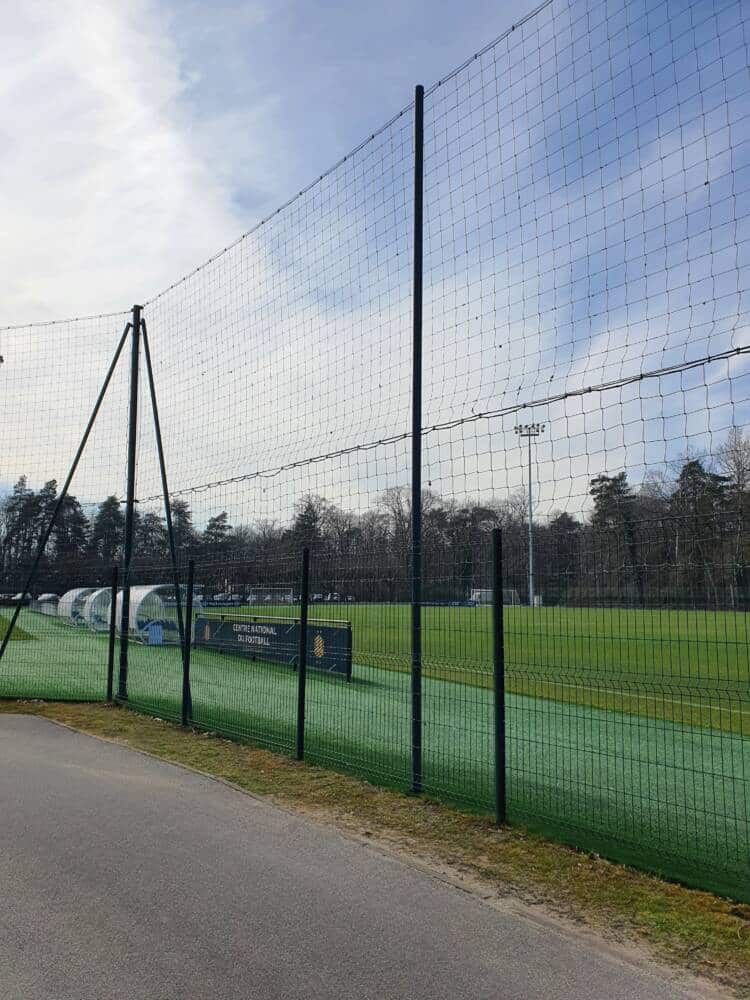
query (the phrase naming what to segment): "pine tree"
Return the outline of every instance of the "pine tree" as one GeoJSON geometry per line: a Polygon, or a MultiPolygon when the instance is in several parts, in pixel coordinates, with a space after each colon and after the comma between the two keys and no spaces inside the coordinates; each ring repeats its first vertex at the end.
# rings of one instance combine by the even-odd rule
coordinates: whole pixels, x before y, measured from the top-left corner
{"type": "Polygon", "coordinates": [[[700,460],[693,459],[685,462],[680,472],[670,500],[670,507],[674,518],[675,540],[675,563],[681,576],[680,591],[695,601],[718,604],[720,599],[717,583],[718,572],[717,559],[721,559],[722,528],[727,510],[727,477],[708,471],[700,460]]]}
{"type": "Polygon", "coordinates": [[[67,589],[88,582],[82,577],[86,575],[85,559],[90,526],[87,518],[76,497],[67,495],[58,512],[51,538],[52,551],[48,554],[51,564],[51,574],[54,578],[56,589],[67,589]]]}
{"type": "Polygon", "coordinates": [[[601,556],[607,559],[610,576],[610,589],[614,595],[628,593],[628,582],[635,585],[637,603],[643,605],[645,598],[642,567],[639,560],[636,533],[636,497],[627,480],[627,475],[624,471],[614,476],[600,475],[590,481],[590,494],[594,500],[594,508],[591,520],[592,527],[599,532],[602,545],[601,556]]]}
{"type": "Polygon", "coordinates": [[[134,529],[136,558],[141,562],[151,564],[160,564],[165,562],[169,559],[168,538],[165,521],[161,515],[154,511],[150,511],[140,516],[137,521],[134,529]]]}
{"type": "Polygon", "coordinates": [[[193,524],[192,513],[189,505],[185,500],[176,499],[171,502],[171,507],[173,527],[177,557],[179,562],[184,562],[195,553],[197,546],[197,537],[193,524]]]}
{"type": "Polygon", "coordinates": [[[232,527],[228,522],[228,513],[224,511],[209,520],[202,537],[202,548],[208,558],[214,559],[227,554],[231,536],[232,527]]]}
{"type": "Polygon", "coordinates": [[[296,506],[294,521],[289,536],[293,545],[300,548],[312,546],[319,542],[323,536],[323,519],[326,503],[323,498],[307,493],[296,506]]]}
{"type": "Polygon", "coordinates": [[[110,496],[101,503],[94,518],[90,536],[89,550],[90,556],[98,565],[98,575],[100,583],[106,581],[109,577],[110,568],[121,561],[125,519],[119,500],[116,496],[110,496]]]}

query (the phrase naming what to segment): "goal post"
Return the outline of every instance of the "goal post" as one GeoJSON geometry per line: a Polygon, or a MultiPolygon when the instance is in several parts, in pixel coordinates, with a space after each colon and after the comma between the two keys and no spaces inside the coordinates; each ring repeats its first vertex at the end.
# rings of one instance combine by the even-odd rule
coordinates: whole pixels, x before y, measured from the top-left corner
{"type": "MultiPolygon", "coordinates": [[[[472,589],[470,593],[470,601],[476,605],[491,605],[493,602],[493,593],[492,589],[472,589]]],[[[520,599],[517,590],[513,588],[503,588],[503,605],[520,605],[520,599]]]]}
{"type": "Polygon", "coordinates": [[[248,587],[246,591],[246,603],[251,605],[260,604],[291,604],[295,602],[294,588],[290,586],[266,586],[260,585],[258,586],[248,587]]]}

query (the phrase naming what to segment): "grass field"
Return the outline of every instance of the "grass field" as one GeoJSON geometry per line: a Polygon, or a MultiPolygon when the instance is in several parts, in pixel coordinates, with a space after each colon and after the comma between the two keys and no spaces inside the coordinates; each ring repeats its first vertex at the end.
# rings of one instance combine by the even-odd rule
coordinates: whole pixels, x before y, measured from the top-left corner
{"type": "MultiPolygon", "coordinates": [[[[586,670],[607,668],[638,676],[645,673],[665,677],[703,677],[715,680],[750,680],[750,627],[747,613],[662,610],[509,606],[504,609],[507,660],[511,664],[546,667],[552,664],[586,670]]],[[[491,609],[487,607],[426,607],[422,610],[424,659],[432,670],[465,670],[478,683],[477,674],[491,675],[491,609]]],[[[352,622],[354,661],[408,667],[410,656],[409,606],[405,604],[316,604],[310,606],[310,618],[346,620],[352,622]]],[[[254,605],[237,609],[238,614],[291,616],[296,611],[288,605],[254,605]]],[[[208,614],[222,613],[222,609],[208,609],[208,614]]]]}
{"type": "MultiPolygon", "coordinates": [[[[750,894],[750,690],[744,616],[727,614],[508,608],[506,630],[509,810],[511,817],[569,842],[694,883],[739,896],[750,894]]],[[[353,623],[354,679],[350,685],[338,677],[309,673],[306,743],[309,759],[398,787],[408,786],[410,754],[408,607],[399,606],[314,606],[314,618],[349,618],[353,623]]],[[[486,608],[425,608],[424,787],[430,794],[483,809],[491,808],[494,770],[489,614],[486,608]]],[[[294,746],[296,675],[290,668],[196,649],[192,658],[193,718],[199,726],[287,751],[294,746]]],[[[105,692],[107,639],[24,610],[20,623],[33,640],[11,645],[0,668],[0,697],[100,699],[105,692]]],[[[181,666],[178,649],[132,644],[128,682],[129,704],[162,718],[180,718],[181,666]]],[[[290,609],[254,608],[248,614],[289,613],[290,609]]]]}
{"type": "MultiPolygon", "coordinates": [[[[20,626],[16,625],[11,636],[11,641],[31,639],[31,637],[29,633],[23,630],[20,626]]],[[[0,614],[0,640],[4,639],[9,626],[9,620],[0,614]]]]}
{"type": "MultiPolygon", "coordinates": [[[[509,691],[607,709],[615,709],[750,735],[750,631],[745,613],[659,610],[505,607],[504,612],[507,683],[509,691]]],[[[487,607],[425,607],[422,612],[424,676],[486,688],[492,687],[491,609],[487,607]]],[[[311,606],[310,616],[319,620],[342,619],[351,621],[354,663],[391,670],[410,670],[410,610],[408,605],[357,604],[343,605],[318,604],[311,606]]],[[[287,605],[257,605],[229,611],[225,614],[278,615],[286,617],[295,612],[287,605]]],[[[208,615],[220,614],[220,609],[209,609],[208,615]]]]}

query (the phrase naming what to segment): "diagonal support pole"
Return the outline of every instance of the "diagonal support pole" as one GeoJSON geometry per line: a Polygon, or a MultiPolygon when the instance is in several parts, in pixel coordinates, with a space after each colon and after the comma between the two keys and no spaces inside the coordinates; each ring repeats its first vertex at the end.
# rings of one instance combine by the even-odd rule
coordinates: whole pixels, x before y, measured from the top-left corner
{"type": "Polygon", "coordinates": [[[87,443],[121,354],[132,327],[130,321],[125,327],[87,425],[70,469],[56,503],[49,522],[39,543],[34,561],[6,632],[0,645],[0,660],[1,662],[25,599],[29,592],[61,508],[67,497],[69,488],[87,443]]]}
{"type": "Polygon", "coordinates": [[[126,509],[123,554],[123,579],[120,627],[120,654],[117,699],[127,700],[128,653],[130,618],[131,563],[132,565],[135,519],[135,489],[137,449],[139,371],[139,355],[141,328],[141,305],[134,305],[132,312],[131,335],[130,394],[129,405],[126,509]]]}
{"type": "Polygon", "coordinates": [[[141,323],[142,338],[155,432],[167,530],[176,600],[179,636],[182,649],[185,649],[183,617],[178,566],[166,467],[161,430],[146,322],[142,318],[141,323]]]}
{"type": "Polygon", "coordinates": [[[187,724],[192,717],[192,702],[189,679],[190,651],[190,644],[192,640],[192,561],[188,571],[188,589],[186,615],[186,624],[183,615],[177,555],[161,429],[147,328],[145,319],[141,319],[141,331],[152,410],[157,448],[173,579],[175,589],[179,636],[183,662],[183,724],[187,724]]]}

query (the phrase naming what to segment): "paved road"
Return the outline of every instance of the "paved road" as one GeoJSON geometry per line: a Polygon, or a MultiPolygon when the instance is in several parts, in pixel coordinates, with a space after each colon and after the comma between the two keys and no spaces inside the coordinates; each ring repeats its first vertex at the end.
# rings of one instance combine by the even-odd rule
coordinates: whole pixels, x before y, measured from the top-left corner
{"type": "Polygon", "coordinates": [[[621,1000],[695,996],[654,968],[637,968],[621,957],[531,916],[504,912],[329,829],[181,769],[31,717],[0,715],[0,1000],[241,1000],[344,998],[360,1000],[523,1000],[567,998],[621,1000]]]}

